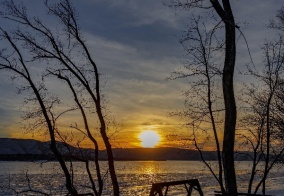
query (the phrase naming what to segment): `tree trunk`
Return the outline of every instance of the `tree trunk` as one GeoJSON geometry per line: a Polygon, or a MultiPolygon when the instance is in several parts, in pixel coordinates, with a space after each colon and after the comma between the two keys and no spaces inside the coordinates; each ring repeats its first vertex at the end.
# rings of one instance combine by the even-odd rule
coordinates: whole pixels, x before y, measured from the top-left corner
{"type": "Polygon", "coordinates": [[[234,20],[230,6],[228,2],[226,7],[224,3],[224,8],[226,12],[226,19],[225,23],[226,31],[226,50],[224,67],[223,72],[223,92],[225,108],[225,121],[224,128],[223,151],[223,161],[225,181],[226,188],[229,195],[237,195],[237,191],[236,178],[234,164],[234,148],[235,138],[236,116],[236,106],[234,94],[233,79],[235,63],[236,55],[235,32],[235,25],[234,20]]]}
{"type": "Polygon", "coordinates": [[[225,39],[226,43],[225,54],[225,59],[223,71],[223,77],[222,81],[223,85],[223,93],[225,109],[224,137],[223,140],[223,158],[224,176],[226,188],[226,192],[231,196],[237,195],[237,188],[235,171],[234,164],[234,149],[235,137],[236,117],[237,115],[236,110],[236,106],[234,93],[233,82],[234,71],[236,56],[235,29],[236,27],[233,14],[231,8],[229,0],[222,0],[223,8],[218,0],[211,0],[212,5],[218,14],[221,18],[225,25],[225,39]]]}

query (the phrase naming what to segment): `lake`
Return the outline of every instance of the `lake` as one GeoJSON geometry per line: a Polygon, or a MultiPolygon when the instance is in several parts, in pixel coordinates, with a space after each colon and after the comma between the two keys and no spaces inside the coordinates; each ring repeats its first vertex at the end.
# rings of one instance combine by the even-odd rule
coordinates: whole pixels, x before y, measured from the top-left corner
{"type": "MultiPolygon", "coordinates": [[[[178,180],[183,180],[196,178],[199,179],[202,189],[205,195],[213,195],[213,190],[218,190],[218,186],[212,176],[202,162],[196,161],[117,161],[115,164],[121,191],[121,195],[132,196],[140,196],[149,195],[152,182],[160,182],[178,180]]],[[[65,191],[64,178],[57,162],[47,162],[43,163],[35,162],[0,162],[0,195],[15,195],[15,191],[19,191],[27,189],[30,185],[34,189],[43,191],[48,194],[57,195],[64,195],[65,191]]],[[[267,193],[275,195],[284,195],[284,169],[280,166],[276,166],[269,176],[269,180],[267,182],[267,193]]],[[[249,165],[249,162],[236,162],[236,168],[239,184],[239,191],[245,191],[247,186],[249,165]]],[[[83,165],[80,163],[74,163],[74,173],[76,180],[81,184],[80,189],[84,189],[88,185],[86,172],[82,169],[83,165]]],[[[169,195],[186,195],[183,186],[181,186],[174,189],[169,189],[169,195]]],[[[111,191],[107,188],[110,181],[109,177],[106,181],[106,187],[104,191],[104,195],[111,195],[111,191]]],[[[106,171],[106,162],[101,162],[105,173],[106,171]]],[[[217,163],[211,162],[212,166],[217,163]]],[[[198,195],[197,193],[192,195],[198,195]]]]}

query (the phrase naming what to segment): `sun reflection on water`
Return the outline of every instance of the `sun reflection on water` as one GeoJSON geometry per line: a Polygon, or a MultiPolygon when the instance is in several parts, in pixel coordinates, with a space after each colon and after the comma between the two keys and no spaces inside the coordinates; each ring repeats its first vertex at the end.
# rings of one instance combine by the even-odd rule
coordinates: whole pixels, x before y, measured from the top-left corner
{"type": "Polygon", "coordinates": [[[154,182],[155,181],[155,177],[158,172],[157,170],[159,169],[155,163],[153,162],[145,162],[145,164],[143,164],[141,170],[142,170],[141,173],[145,173],[144,174],[149,176],[149,178],[150,182],[154,182]]]}
{"type": "MultiPolygon", "coordinates": [[[[210,173],[201,162],[195,161],[117,161],[115,164],[117,171],[117,175],[121,189],[122,195],[128,196],[139,195],[149,195],[152,183],[170,181],[190,179],[195,178],[199,179],[203,190],[206,195],[213,192],[218,187],[218,183],[214,179],[210,173]]],[[[1,188],[8,184],[17,191],[25,190],[27,185],[26,176],[28,170],[29,182],[32,186],[42,190],[50,191],[56,195],[66,195],[66,191],[64,188],[64,176],[59,168],[59,164],[55,162],[47,162],[42,165],[38,163],[16,162],[0,162],[0,168],[4,168],[0,172],[0,186],[1,188]]],[[[87,190],[90,185],[86,180],[87,176],[83,169],[85,165],[76,162],[74,165],[74,177],[75,182],[80,184],[80,190],[87,190]]],[[[273,179],[267,182],[268,187],[274,189],[272,188],[282,189],[284,180],[283,175],[284,172],[282,166],[272,171],[273,179]]],[[[243,179],[248,175],[243,170],[247,171],[248,167],[248,162],[237,162],[236,172],[237,171],[238,178],[243,179]]],[[[105,184],[104,195],[112,195],[112,187],[110,178],[106,178],[105,184]]],[[[173,189],[169,188],[169,195],[184,195],[184,187],[176,187],[173,189]]],[[[11,189],[0,190],[0,195],[11,195],[11,189]]],[[[101,171],[107,174],[107,162],[103,161],[101,165],[105,170],[101,171]]],[[[246,184],[240,184],[240,189],[244,188],[246,184]]],[[[90,166],[94,168],[95,164],[90,166]]]]}

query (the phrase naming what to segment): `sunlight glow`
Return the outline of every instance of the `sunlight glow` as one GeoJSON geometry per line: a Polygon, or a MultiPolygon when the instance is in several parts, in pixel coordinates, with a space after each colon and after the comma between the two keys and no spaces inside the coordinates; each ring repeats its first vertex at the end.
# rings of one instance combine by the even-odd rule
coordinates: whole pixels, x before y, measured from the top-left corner
{"type": "Polygon", "coordinates": [[[146,148],[152,148],[156,146],[160,140],[161,139],[159,135],[159,133],[158,135],[155,131],[149,130],[145,131],[143,131],[139,136],[139,137],[141,141],[141,145],[146,148]]]}

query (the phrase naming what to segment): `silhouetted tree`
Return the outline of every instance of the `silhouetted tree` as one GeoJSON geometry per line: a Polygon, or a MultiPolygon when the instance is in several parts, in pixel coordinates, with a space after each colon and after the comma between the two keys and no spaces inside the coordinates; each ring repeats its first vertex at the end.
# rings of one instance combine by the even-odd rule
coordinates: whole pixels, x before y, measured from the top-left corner
{"type": "Polygon", "coordinates": [[[223,122],[218,116],[222,116],[224,111],[225,110],[220,108],[222,97],[215,93],[223,91],[220,87],[222,74],[219,63],[217,59],[221,58],[224,54],[224,43],[222,39],[214,34],[223,30],[223,25],[215,20],[213,21],[218,23],[211,29],[207,30],[207,25],[211,27],[211,24],[206,23],[205,19],[200,16],[192,18],[192,24],[184,34],[180,40],[180,41],[189,59],[183,69],[172,72],[170,79],[189,78],[190,82],[189,83],[190,87],[186,94],[185,111],[174,113],[175,114],[190,120],[187,124],[188,128],[193,131],[193,135],[194,145],[200,153],[201,158],[219,184],[222,192],[225,192],[223,181],[222,151],[220,141],[220,133],[219,128],[223,122]],[[206,145],[206,141],[213,139],[216,147],[216,155],[218,162],[218,173],[216,174],[213,168],[208,161],[203,158],[202,150],[206,145]],[[206,133],[207,137],[203,137],[206,133]]]}
{"type": "Polygon", "coordinates": [[[284,119],[283,100],[283,87],[284,83],[283,76],[284,60],[283,39],[284,21],[284,7],[278,11],[275,19],[271,20],[269,27],[279,32],[279,39],[265,44],[263,48],[264,54],[264,69],[261,71],[256,70],[255,67],[249,67],[249,73],[257,79],[259,85],[252,85],[251,87],[247,87],[248,102],[252,110],[252,114],[247,115],[245,120],[247,127],[251,127],[250,132],[253,137],[249,139],[247,138],[253,149],[253,165],[248,188],[248,192],[251,193],[256,174],[262,172],[262,176],[255,188],[254,193],[256,193],[262,186],[262,193],[266,194],[266,182],[268,174],[275,164],[279,162],[283,155],[284,149],[281,143],[283,140],[283,123],[284,119]],[[258,169],[256,168],[259,166],[260,160],[265,160],[264,168],[258,169]]]}
{"type": "MultiPolygon", "coordinates": [[[[220,101],[221,97],[221,89],[217,88],[223,84],[223,95],[226,95],[224,88],[228,87],[224,82],[226,72],[220,68],[221,61],[224,59],[226,65],[227,46],[226,42],[232,39],[223,41],[223,29],[225,25],[225,32],[231,34],[233,30],[217,19],[214,13],[207,12],[203,15],[193,16],[190,25],[180,41],[186,53],[189,57],[184,69],[174,71],[171,76],[170,79],[187,78],[191,88],[186,92],[185,111],[175,113],[190,120],[186,124],[192,131],[192,137],[195,146],[200,153],[201,158],[219,184],[222,194],[228,194],[228,183],[224,187],[223,180],[223,170],[226,183],[226,170],[230,169],[229,167],[225,168],[226,163],[225,156],[226,152],[221,156],[222,151],[227,148],[225,141],[231,141],[227,138],[225,131],[223,137],[223,146],[219,145],[222,138],[219,135],[220,124],[225,118],[225,129],[226,131],[226,114],[230,115],[233,108],[226,110],[226,101],[233,102],[232,97],[224,101],[225,105],[220,101]],[[214,168],[203,156],[202,150],[211,139],[214,139],[216,150],[216,155],[218,162],[218,173],[214,173],[214,168]]],[[[261,73],[254,69],[254,66],[248,68],[250,76],[254,76],[261,90],[256,85],[246,86],[243,88],[247,95],[246,104],[250,106],[241,114],[245,116],[240,124],[246,132],[240,134],[238,145],[246,144],[245,151],[250,146],[252,151],[248,155],[252,161],[251,173],[248,183],[248,193],[256,194],[262,186],[263,196],[266,192],[266,181],[269,173],[275,164],[279,161],[283,154],[284,149],[282,145],[279,145],[283,131],[283,79],[283,40],[281,35],[280,39],[273,42],[266,43],[263,48],[264,54],[264,69],[261,73]],[[244,143],[240,142],[244,139],[244,143]]],[[[203,1],[173,1],[172,7],[185,9],[196,8],[200,8],[210,10],[211,6],[203,1]]],[[[278,21],[271,21],[270,27],[283,31],[284,21],[283,12],[284,9],[277,14],[278,21]]],[[[215,1],[211,1],[212,5],[216,12],[221,9],[215,1]]],[[[235,47],[229,44],[229,48],[235,51],[235,47]]],[[[233,92],[226,94],[229,96],[233,95],[233,92]]],[[[233,190],[229,195],[235,194],[233,190]]],[[[241,30],[239,35],[243,36],[241,30]]],[[[222,5],[223,9],[227,6],[222,5]]],[[[239,29],[236,25],[233,27],[239,29]]],[[[228,156],[233,156],[233,153],[228,156]]]]}
{"type": "MultiPolygon", "coordinates": [[[[234,150],[236,127],[236,118],[237,116],[233,81],[236,57],[236,28],[239,27],[235,24],[234,17],[229,0],[225,1],[213,0],[208,1],[200,0],[188,0],[184,1],[180,0],[174,0],[170,5],[170,7],[174,7],[176,9],[180,8],[185,10],[200,9],[204,11],[200,16],[203,14],[206,15],[207,10],[212,10],[215,16],[219,18],[220,22],[216,22],[216,24],[221,23],[224,27],[225,30],[223,34],[224,35],[223,40],[225,40],[224,51],[223,68],[221,69],[222,77],[222,88],[224,104],[224,125],[222,151],[222,166],[219,166],[219,173],[221,172],[222,173],[221,167],[223,167],[225,187],[225,191],[221,186],[222,193],[232,195],[232,196],[237,195],[237,190],[236,177],[234,163],[234,150]]],[[[193,50],[192,54],[198,61],[202,61],[199,55],[200,51],[204,50],[202,43],[203,40],[199,40],[198,35],[195,38],[200,44],[196,50],[197,52],[195,56],[193,50]]],[[[208,108],[212,106],[209,98],[206,102],[208,108]]],[[[207,88],[209,91],[210,87],[209,80],[207,79],[207,88]]],[[[222,178],[221,174],[219,174],[219,183],[221,183],[222,178]]],[[[212,126],[214,126],[214,120],[211,115],[210,121],[213,122],[212,126]]],[[[203,60],[202,65],[206,64],[207,62],[203,60]]],[[[209,108],[208,109],[209,113],[208,114],[212,113],[209,108]]],[[[208,98],[213,95],[208,94],[208,98]]],[[[216,133],[214,132],[216,142],[216,133]]],[[[218,157],[218,158],[220,162],[220,157],[218,157]]]]}
{"type": "Polygon", "coordinates": [[[84,160],[91,185],[91,189],[95,195],[101,195],[103,190],[103,181],[98,160],[98,144],[95,138],[96,132],[91,130],[90,125],[98,124],[98,130],[105,145],[108,157],[108,167],[113,187],[113,195],[119,195],[119,188],[115,170],[112,149],[107,132],[107,128],[106,117],[103,110],[100,80],[100,75],[98,68],[80,31],[77,14],[68,0],[62,0],[57,3],[52,4],[47,0],[44,1],[47,10],[47,14],[55,17],[61,26],[60,30],[54,29],[45,24],[42,20],[37,17],[29,17],[25,6],[21,4],[17,4],[11,0],[5,0],[0,3],[4,10],[1,14],[2,18],[14,23],[18,28],[12,32],[8,32],[1,28],[1,41],[7,48],[1,50],[0,57],[0,69],[11,71],[15,77],[22,79],[28,84],[21,90],[30,90],[34,96],[27,99],[27,101],[39,104],[39,109],[27,115],[27,118],[31,118],[41,115],[44,123],[47,128],[51,142],[50,147],[60,164],[65,175],[66,183],[66,187],[70,195],[78,195],[79,193],[74,182],[73,170],[67,168],[65,161],[57,146],[58,139],[66,143],[68,142],[58,123],[58,118],[68,112],[76,109],[80,111],[84,127],[83,129],[77,124],[70,126],[81,133],[93,143],[95,155],[94,156],[98,186],[98,189],[90,170],[88,160],[84,160]],[[55,105],[61,102],[59,99],[50,97],[45,83],[45,79],[53,77],[64,82],[62,88],[68,87],[74,99],[76,107],[55,115],[55,105]],[[36,66],[41,70],[40,77],[34,76],[32,69],[36,66]]]}
{"type": "MultiPolygon", "coordinates": [[[[278,113],[274,118],[276,119],[273,121],[278,123],[275,123],[275,128],[277,128],[278,137],[284,139],[284,124],[283,120],[284,118],[283,114],[284,110],[283,104],[284,96],[283,89],[283,85],[282,85],[276,90],[276,94],[277,100],[276,107],[279,112],[278,113]]],[[[278,11],[275,19],[271,20],[269,27],[276,30],[282,37],[281,39],[283,39],[284,27],[284,7],[283,7],[279,10],[278,11]]],[[[283,79],[282,77],[281,79],[283,79]]],[[[281,82],[283,82],[282,80],[281,82]]]]}
{"type": "Polygon", "coordinates": [[[248,186],[248,193],[257,193],[261,186],[263,195],[266,193],[266,181],[270,171],[279,160],[283,154],[284,148],[281,144],[281,137],[278,136],[283,130],[281,123],[283,120],[283,105],[280,105],[283,101],[281,96],[283,87],[284,54],[283,51],[283,39],[281,35],[278,41],[266,43],[263,48],[264,54],[264,69],[261,71],[256,70],[254,66],[248,68],[249,74],[255,78],[257,85],[253,84],[245,86],[244,91],[246,91],[246,103],[250,106],[246,108],[244,119],[240,122],[244,123],[242,125],[247,132],[241,135],[245,140],[246,143],[250,144],[252,151],[252,155],[250,155],[252,163],[251,173],[248,186]],[[260,179],[257,183],[256,175],[261,176],[260,179]],[[256,183],[254,191],[252,186],[256,183]],[[263,167],[262,165],[262,161],[264,161],[263,167]]]}

